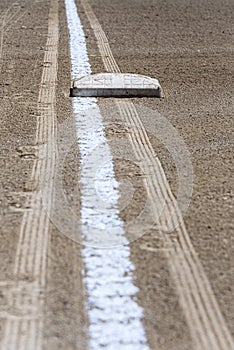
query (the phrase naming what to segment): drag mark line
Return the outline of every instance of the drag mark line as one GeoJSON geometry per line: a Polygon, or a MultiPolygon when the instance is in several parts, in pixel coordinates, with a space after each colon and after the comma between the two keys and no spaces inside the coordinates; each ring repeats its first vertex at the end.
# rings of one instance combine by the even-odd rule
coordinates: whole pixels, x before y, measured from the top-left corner
{"type": "Polygon", "coordinates": [[[115,60],[109,45],[108,40],[100,24],[91,7],[88,2],[89,1],[81,1],[82,4],[88,19],[97,39],[97,42],[99,50],[103,60],[104,66],[107,72],[118,73],[120,73],[120,69],[117,64],[115,60]]]}
{"type": "MultiPolygon", "coordinates": [[[[45,291],[47,262],[47,254],[49,242],[49,218],[42,204],[41,193],[37,190],[32,193],[31,205],[33,209],[24,213],[21,224],[19,239],[14,267],[14,271],[17,281],[13,289],[12,305],[9,312],[6,316],[5,328],[1,346],[1,350],[38,350],[42,349],[42,342],[43,318],[45,291]],[[17,318],[14,314],[14,310],[17,310],[17,318]],[[31,281],[26,284],[25,279],[31,281]]],[[[34,162],[32,169],[31,180],[38,190],[40,184],[46,188],[44,200],[48,201],[46,206],[50,209],[52,201],[52,192],[53,176],[57,149],[56,148],[56,130],[55,91],[57,79],[58,33],[58,0],[51,0],[48,25],[48,33],[44,57],[44,63],[51,63],[43,66],[42,75],[38,100],[38,112],[36,134],[36,142],[39,148],[39,157],[34,162]]]]}
{"type": "MultiPolygon", "coordinates": [[[[215,349],[230,349],[232,340],[213,294],[212,290],[202,267],[192,246],[190,239],[182,221],[181,227],[177,228],[177,244],[175,240],[175,236],[163,235],[165,241],[170,248],[171,253],[170,257],[177,256],[181,259],[180,263],[184,263],[178,269],[179,276],[187,275],[186,279],[183,279],[183,289],[178,296],[182,299],[186,297],[182,294],[189,290],[193,299],[194,305],[192,313],[187,304],[183,301],[185,313],[187,314],[188,325],[191,325],[191,335],[194,331],[194,326],[195,318],[197,321],[195,330],[200,332],[200,338],[202,338],[205,345],[208,337],[211,344],[207,347],[199,347],[202,349],[208,349],[210,345],[215,349]],[[195,283],[194,288],[190,288],[191,281],[195,283]],[[208,334],[204,334],[204,329],[209,329],[208,334]],[[218,347],[221,342],[223,347],[218,347]],[[194,312],[199,314],[195,316],[194,312]]],[[[145,163],[151,164],[152,179],[147,178],[147,184],[149,197],[154,208],[156,201],[165,201],[165,207],[162,213],[160,223],[163,231],[167,231],[168,223],[166,222],[171,213],[175,213],[174,219],[178,222],[181,216],[174,197],[167,182],[164,171],[151,146],[146,133],[133,104],[123,101],[118,103],[118,106],[122,106],[121,112],[129,124],[133,126],[133,131],[129,136],[130,140],[135,148],[137,156],[145,159],[145,163]]],[[[169,263],[174,272],[173,259],[169,259],[169,263]]],[[[174,282],[180,289],[180,280],[174,282]]],[[[194,339],[196,339],[196,347],[198,346],[197,341],[199,341],[194,334],[194,339]]],[[[144,169],[148,175],[149,166],[144,169]]],[[[157,207],[154,215],[158,216],[157,207]]],[[[175,273],[171,273],[174,279],[175,273]]]]}
{"type": "MultiPolygon", "coordinates": [[[[147,192],[152,205],[156,217],[160,214],[156,205],[157,201],[161,203],[166,202],[159,221],[160,233],[169,248],[167,251],[168,263],[178,294],[194,343],[194,349],[209,350],[227,350],[234,349],[234,343],[221,312],[217,301],[215,297],[208,279],[193,246],[183,221],[181,221],[181,214],[171,190],[160,162],[156,155],[134,105],[130,102],[122,101],[118,101],[117,104],[122,115],[133,128],[131,133],[129,133],[129,138],[136,156],[144,159],[145,170],[146,175],[151,168],[151,177],[146,177],[147,185],[147,192]],[[168,216],[176,224],[180,221],[180,225],[176,230],[175,234],[168,235],[164,233],[170,225],[168,221],[168,216]]],[[[113,56],[107,39],[92,9],[87,0],[81,0],[85,12],[96,37],[99,50],[103,60],[106,70],[110,72],[121,72],[113,56]]]]}
{"type": "MultiPolygon", "coordinates": [[[[130,249],[128,245],[112,249],[113,245],[117,242],[120,246],[129,243],[124,235],[123,223],[119,217],[117,183],[114,177],[113,161],[108,143],[105,134],[101,115],[97,104],[97,100],[93,98],[72,98],[73,107],[77,128],[77,135],[80,158],[81,212],[81,229],[84,242],[88,242],[89,246],[84,247],[81,251],[86,273],[84,279],[87,296],[86,308],[89,321],[88,331],[89,335],[89,350],[100,350],[104,348],[108,350],[149,350],[146,342],[145,333],[141,321],[143,310],[132,298],[138,290],[133,283],[133,275],[134,267],[130,260],[130,249]],[[107,193],[111,203],[104,207],[100,207],[95,194],[96,190],[90,180],[96,172],[96,164],[106,164],[104,178],[109,181],[100,181],[101,193],[107,193]],[[109,249],[94,248],[99,241],[103,234],[103,247],[109,238],[111,244],[109,249]],[[95,161],[91,164],[88,159],[95,152],[95,161]],[[97,147],[99,152],[95,151],[97,147]]],[[[70,45],[72,78],[77,78],[92,73],[88,58],[85,37],[74,0],[65,0],[68,26],[70,34],[70,45]]]]}

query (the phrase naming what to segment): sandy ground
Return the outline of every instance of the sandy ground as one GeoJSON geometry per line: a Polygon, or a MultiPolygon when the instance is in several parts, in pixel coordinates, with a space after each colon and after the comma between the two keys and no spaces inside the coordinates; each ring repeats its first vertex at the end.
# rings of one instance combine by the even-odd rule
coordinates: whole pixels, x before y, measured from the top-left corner
{"type": "MultiPolygon", "coordinates": [[[[234,68],[233,55],[233,30],[231,16],[232,2],[199,3],[178,1],[157,2],[151,1],[141,2],[93,1],[92,6],[109,40],[113,54],[123,72],[146,74],[158,78],[164,88],[165,99],[161,101],[141,99],[140,104],[158,111],[168,119],[184,139],[190,151],[194,170],[194,189],[191,203],[185,219],[189,234],[209,278],[224,315],[231,330],[233,319],[233,183],[232,177],[233,161],[233,89],[232,74],[234,68]]],[[[178,341],[174,348],[182,348],[182,339],[186,335],[185,328],[178,324],[175,305],[171,304],[173,298],[170,294],[167,272],[160,268],[161,260],[150,253],[139,252],[140,240],[133,245],[133,259],[137,266],[138,283],[142,292],[142,302],[154,326],[159,328],[161,335],[173,334],[170,327],[182,330],[182,338],[180,332],[175,332],[171,339],[174,344],[176,337],[178,341]],[[163,323],[160,319],[160,299],[157,288],[160,284],[166,307],[163,312],[163,323]],[[147,301],[144,295],[151,295],[147,301]]],[[[156,151],[164,167],[172,187],[176,189],[176,174],[169,157],[158,144],[153,136],[151,141],[155,146],[156,151]]],[[[93,65],[98,73],[103,69],[101,63],[97,67],[95,56],[93,65]]],[[[87,31],[89,45],[93,48],[91,31],[87,31]]],[[[146,235],[142,241],[152,239],[146,235]]]]}
{"type": "MultiPolygon", "coordinates": [[[[233,298],[234,289],[233,278],[234,269],[233,258],[234,241],[233,204],[233,101],[234,91],[233,78],[234,70],[233,49],[233,4],[232,0],[212,1],[152,1],[92,0],[90,3],[107,36],[114,56],[122,72],[145,74],[159,79],[165,94],[164,100],[148,99],[133,100],[142,107],[160,112],[177,129],[190,151],[194,174],[194,186],[190,207],[184,219],[193,244],[208,277],[228,327],[232,333],[234,309],[233,298]]],[[[49,1],[21,1],[19,6],[12,2],[2,0],[0,6],[2,15],[9,9],[9,13],[16,16],[4,27],[0,60],[0,70],[1,163],[0,185],[1,191],[0,280],[10,283],[19,277],[12,274],[22,215],[27,206],[27,199],[35,189],[30,181],[35,137],[38,92],[43,66],[43,59],[48,25],[49,1]]],[[[46,349],[84,349],[87,339],[87,318],[84,307],[85,293],[81,277],[82,264],[80,246],[62,235],[51,225],[50,250],[48,254],[48,272],[46,296],[44,337],[46,349]]],[[[187,350],[191,348],[192,340],[169,272],[164,254],[159,250],[153,252],[143,248],[156,245],[155,230],[151,230],[131,245],[132,259],[136,267],[136,284],[139,288],[138,299],[145,312],[144,322],[150,348],[187,350]]],[[[57,119],[59,124],[71,115],[69,42],[64,3],[59,0],[59,42],[57,104],[57,119]]],[[[136,177],[138,169],[134,168],[126,169],[124,160],[116,160],[115,169],[118,179],[131,178],[136,190],[132,202],[121,212],[121,216],[126,222],[140,211],[147,196],[141,180],[136,177]]],[[[74,147],[68,155],[64,167],[64,187],[72,207],[79,213],[80,195],[76,185],[79,162],[79,153],[74,147]]],[[[78,8],[86,35],[90,60],[94,73],[105,71],[93,32],[82,7],[78,1],[78,8]]],[[[170,156],[157,139],[157,130],[152,130],[150,140],[163,166],[174,193],[177,189],[176,169],[170,156]]],[[[0,302],[4,311],[8,291],[1,287],[0,302]]],[[[3,316],[0,321],[1,333],[5,329],[3,316]]],[[[111,118],[107,116],[105,121],[112,122],[111,118]]]]}

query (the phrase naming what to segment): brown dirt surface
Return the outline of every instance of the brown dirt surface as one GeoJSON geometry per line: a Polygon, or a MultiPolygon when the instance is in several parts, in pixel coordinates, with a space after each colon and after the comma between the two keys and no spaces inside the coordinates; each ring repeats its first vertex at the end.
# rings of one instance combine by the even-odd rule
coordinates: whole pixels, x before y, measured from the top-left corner
{"type": "MultiPolygon", "coordinates": [[[[190,206],[184,219],[190,237],[207,275],[228,327],[233,336],[234,295],[234,234],[233,211],[234,207],[233,118],[234,35],[233,18],[234,5],[232,0],[193,1],[189,0],[101,0],[89,1],[109,41],[112,52],[122,72],[137,73],[159,78],[165,94],[165,99],[132,99],[135,104],[165,116],[181,135],[190,152],[194,174],[194,186],[190,206]]],[[[13,269],[20,227],[24,210],[29,210],[30,195],[36,190],[30,180],[34,160],[37,155],[35,141],[38,93],[41,79],[48,26],[49,0],[31,1],[23,0],[18,4],[8,0],[2,0],[0,4],[1,22],[5,18],[0,55],[0,137],[1,141],[0,206],[1,229],[0,240],[0,281],[15,282],[13,269]],[[7,24],[7,17],[7,13],[13,16],[7,24]]],[[[83,266],[80,250],[81,246],[63,235],[51,223],[45,310],[44,349],[85,349],[87,345],[87,316],[85,310],[85,293],[82,280],[83,266]]],[[[146,249],[161,246],[155,228],[131,244],[131,258],[135,266],[136,285],[140,288],[137,297],[145,315],[144,323],[151,350],[187,350],[192,348],[192,339],[167,264],[165,256],[159,249],[154,250],[146,249]]],[[[72,114],[72,107],[69,95],[70,78],[69,38],[63,0],[59,0],[59,35],[58,80],[56,95],[57,120],[59,126],[72,114]]],[[[124,160],[116,160],[115,165],[116,176],[120,182],[124,179],[132,181],[135,191],[132,201],[121,214],[121,218],[126,222],[138,214],[144,205],[147,195],[137,168],[134,164],[128,170],[124,160]]],[[[79,153],[74,144],[64,162],[63,184],[69,203],[79,217],[80,203],[80,193],[77,185],[79,168],[79,153]]],[[[157,138],[157,130],[152,129],[150,140],[163,166],[173,192],[177,192],[178,181],[175,166],[169,153],[157,138]]],[[[94,73],[103,72],[104,68],[94,35],[81,4],[77,1],[80,16],[85,31],[91,65],[94,73]]],[[[104,115],[104,122],[115,124],[118,118],[114,112],[112,117],[104,115]]],[[[5,290],[0,290],[0,303],[5,308],[5,290]]],[[[116,131],[114,127],[105,130],[109,140],[116,131]]],[[[4,329],[4,320],[0,318],[1,336],[4,329]]]]}
{"type": "MultiPolygon", "coordinates": [[[[233,257],[234,241],[233,202],[234,198],[233,191],[233,104],[234,88],[232,76],[234,72],[233,49],[233,40],[234,34],[232,21],[233,1],[216,1],[198,2],[178,0],[174,1],[107,1],[89,1],[108,39],[114,56],[122,72],[145,74],[159,79],[165,94],[165,100],[145,99],[135,100],[136,104],[158,111],[167,118],[178,131],[188,146],[193,164],[194,178],[193,196],[185,220],[189,235],[204,267],[229,328],[232,332],[234,308],[232,298],[234,285],[233,280],[234,270],[233,257]]],[[[169,326],[177,327],[178,323],[173,318],[173,297],[166,298],[170,289],[167,284],[167,272],[160,269],[161,257],[156,257],[151,253],[143,253],[139,248],[143,242],[152,242],[152,235],[148,234],[132,245],[132,256],[137,268],[138,283],[141,291],[139,295],[147,315],[154,314],[152,323],[160,330],[161,334],[172,334],[169,326]],[[162,300],[157,289],[160,284],[156,278],[158,269],[161,277],[162,293],[165,298],[165,305],[171,305],[171,309],[160,313],[158,300],[162,300]],[[159,314],[167,316],[163,318],[166,325],[158,320],[159,314]]],[[[158,141],[155,136],[149,140],[154,145],[172,187],[176,193],[176,173],[170,158],[163,147],[158,147],[158,141]]],[[[177,336],[172,336],[174,348],[183,348],[186,327],[179,325],[177,336]]],[[[98,53],[90,61],[95,61],[94,72],[103,71],[102,62],[97,65],[98,53]]],[[[88,34],[88,47],[92,46],[92,35],[88,34]]],[[[171,347],[169,338],[164,349],[171,347]]],[[[152,131],[157,137],[157,130],[152,131]]]]}
{"type": "Polygon", "coordinates": [[[19,225],[22,214],[19,209],[24,208],[26,197],[30,195],[31,190],[29,181],[30,177],[30,168],[32,164],[32,160],[35,156],[33,148],[35,144],[35,126],[36,122],[35,117],[37,110],[37,93],[41,77],[45,40],[47,34],[48,18],[48,6],[47,2],[40,4],[27,1],[23,1],[17,6],[8,1],[1,1],[1,13],[4,15],[9,9],[9,15],[13,15],[18,11],[17,16],[12,19],[9,24],[6,22],[3,32],[3,41],[0,64],[1,70],[0,89],[1,97],[0,111],[1,119],[1,175],[1,191],[2,217],[1,227],[2,231],[1,240],[1,254],[3,258],[0,269],[0,274],[2,279],[9,272],[14,256],[14,251],[18,233],[15,228],[19,225]]]}

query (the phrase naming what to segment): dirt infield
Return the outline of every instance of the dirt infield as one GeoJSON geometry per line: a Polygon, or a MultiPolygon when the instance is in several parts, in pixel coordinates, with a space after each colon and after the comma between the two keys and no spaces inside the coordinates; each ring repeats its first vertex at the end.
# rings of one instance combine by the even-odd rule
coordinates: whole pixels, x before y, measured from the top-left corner
{"type": "MultiPolygon", "coordinates": [[[[147,75],[159,79],[165,95],[164,99],[141,98],[130,100],[141,109],[160,112],[179,133],[190,153],[194,173],[193,194],[184,221],[196,255],[203,268],[229,331],[233,337],[234,293],[233,274],[234,232],[233,211],[234,206],[233,155],[233,139],[234,53],[233,4],[231,0],[213,1],[155,0],[111,0],[89,0],[90,4],[108,40],[115,61],[121,72],[147,75]]],[[[0,135],[1,140],[0,207],[1,228],[0,241],[0,294],[1,304],[0,315],[1,339],[5,339],[6,320],[23,315],[16,307],[17,294],[34,293],[17,287],[35,282],[34,277],[29,270],[24,273],[15,273],[14,268],[24,213],[35,210],[32,204],[32,198],[40,189],[39,183],[31,180],[40,145],[36,141],[38,119],[38,95],[42,85],[43,71],[48,63],[43,60],[48,49],[48,27],[51,2],[47,0],[14,2],[2,0],[0,6],[1,16],[0,69],[0,118],[1,122],[0,135]]],[[[86,349],[89,338],[88,332],[87,299],[84,283],[85,274],[81,252],[82,246],[66,237],[50,221],[45,284],[45,288],[41,291],[43,328],[41,348],[54,349],[86,349]]],[[[143,323],[150,348],[164,350],[197,350],[191,330],[193,325],[184,313],[167,258],[155,227],[147,231],[144,236],[131,243],[131,259],[135,266],[135,285],[140,289],[135,297],[144,311],[143,323]]],[[[59,34],[57,64],[57,81],[54,106],[56,115],[55,122],[57,128],[72,115],[72,104],[69,92],[71,77],[69,38],[64,1],[58,0],[58,22],[59,34]]],[[[119,213],[125,225],[140,213],[147,199],[147,191],[144,186],[144,181],[136,165],[115,157],[114,162],[117,181],[131,181],[135,192],[125,209],[119,213]]],[[[81,195],[79,185],[80,153],[74,144],[65,157],[63,171],[63,186],[72,210],[80,217],[81,195]]],[[[178,189],[177,171],[172,157],[157,137],[157,131],[145,116],[146,129],[152,131],[147,137],[161,163],[175,197],[178,189]]],[[[104,72],[105,68],[94,33],[85,10],[86,0],[77,0],[78,12],[84,28],[90,62],[94,73],[104,72]]],[[[103,105],[103,121],[107,124],[106,133],[111,145],[111,136],[125,131],[115,126],[122,122],[114,107],[110,115],[108,104],[114,102],[110,98],[108,103],[103,105]]],[[[124,186],[120,188],[122,203],[127,195],[124,186]]],[[[224,342],[217,349],[226,349],[224,342]]],[[[18,334],[24,334],[24,324],[18,334]]],[[[76,134],[75,121],[72,128],[76,134]]],[[[204,345],[203,350],[211,350],[204,345]]]]}

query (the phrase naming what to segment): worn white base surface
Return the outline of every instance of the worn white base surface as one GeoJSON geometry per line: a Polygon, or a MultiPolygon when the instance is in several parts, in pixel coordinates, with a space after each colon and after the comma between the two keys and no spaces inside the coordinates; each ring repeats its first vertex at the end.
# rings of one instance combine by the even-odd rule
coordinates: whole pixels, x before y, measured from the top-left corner
{"type": "Polygon", "coordinates": [[[80,78],[73,80],[73,83],[70,96],[75,97],[127,97],[162,97],[162,89],[157,79],[151,78],[146,76],[134,74],[114,73],[101,73],[97,74],[93,74],[80,78]]]}

